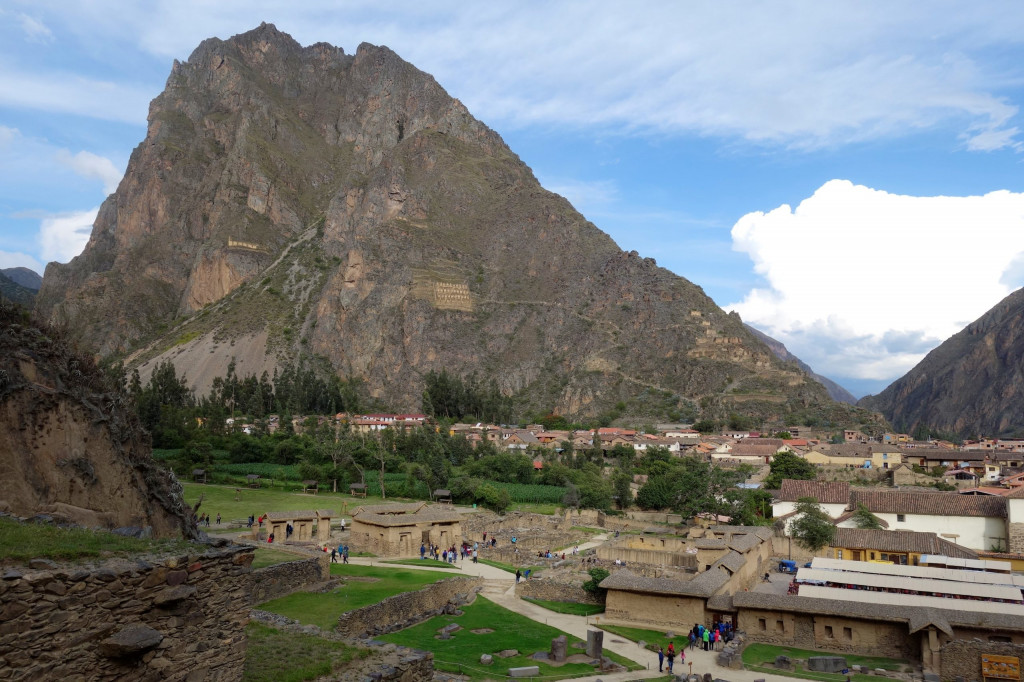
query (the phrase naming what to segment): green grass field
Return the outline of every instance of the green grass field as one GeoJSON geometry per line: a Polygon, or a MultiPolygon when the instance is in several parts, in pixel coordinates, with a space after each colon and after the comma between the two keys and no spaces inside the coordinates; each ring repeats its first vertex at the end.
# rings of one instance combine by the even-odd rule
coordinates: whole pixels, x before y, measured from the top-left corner
{"type": "Polygon", "coordinates": [[[313,624],[325,629],[333,629],[342,613],[376,603],[390,596],[419,589],[424,586],[452,576],[450,572],[416,570],[337,564],[331,564],[331,575],[341,577],[374,578],[374,581],[349,581],[328,593],[296,593],[261,604],[260,609],[280,614],[306,624],[313,624]]]}
{"type": "MultiPolygon", "coordinates": [[[[807,671],[800,669],[792,671],[777,670],[771,665],[779,655],[786,655],[795,661],[812,656],[827,655],[831,652],[815,650],[807,650],[757,643],[746,645],[742,653],[742,659],[745,667],[750,670],[805,679],[819,680],[823,682],[844,682],[846,675],[807,671]]],[[[849,665],[864,665],[871,669],[881,668],[892,671],[901,671],[909,663],[905,660],[880,657],[859,656],[842,653],[835,653],[845,659],[849,665]]],[[[856,682],[869,682],[877,680],[876,676],[855,674],[850,677],[856,682]]]]}
{"type": "Polygon", "coordinates": [[[526,569],[531,571],[531,577],[535,577],[538,573],[546,567],[542,566],[538,566],[518,567],[507,563],[494,560],[480,558],[478,562],[484,564],[501,569],[513,574],[515,573],[517,569],[525,573],[526,569]]]}
{"type": "Polygon", "coordinates": [[[461,571],[462,569],[456,564],[451,564],[441,561],[430,559],[398,559],[394,560],[385,560],[378,563],[416,566],[427,567],[436,569],[461,571]]]}
{"type": "Polygon", "coordinates": [[[348,662],[368,656],[371,651],[310,635],[283,632],[257,623],[250,623],[246,630],[248,641],[242,682],[302,682],[326,676],[345,667],[348,662]]]}
{"type": "Polygon", "coordinates": [[[659,646],[667,647],[670,642],[674,643],[676,650],[681,650],[689,645],[688,632],[678,632],[668,629],[659,631],[655,630],[614,625],[596,624],[597,627],[610,633],[618,635],[634,642],[645,641],[649,650],[657,651],[659,646]],[[665,636],[670,630],[675,636],[669,639],[665,636]]]}
{"type": "Polygon", "coordinates": [[[555,612],[574,615],[588,616],[603,613],[606,608],[602,605],[571,602],[564,602],[536,599],[524,597],[523,599],[547,609],[555,612]]]}
{"type": "Polygon", "coordinates": [[[393,501],[372,497],[362,498],[325,492],[314,495],[300,492],[266,488],[255,489],[226,486],[183,483],[185,501],[191,506],[203,495],[203,502],[198,513],[207,513],[214,517],[220,512],[223,523],[246,519],[250,515],[258,516],[268,511],[286,511],[320,509],[329,509],[348,517],[347,509],[353,509],[364,504],[379,504],[393,501]]]}
{"type": "MultiPolygon", "coordinates": [[[[541,676],[549,680],[595,673],[592,666],[580,663],[567,663],[559,667],[528,658],[535,652],[549,650],[553,638],[565,633],[505,609],[478,595],[474,603],[464,607],[462,616],[438,616],[408,629],[378,637],[383,640],[410,647],[435,652],[435,669],[461,673],[474,680],[492,679],[504,676],[510,667],[539,665],[541,676]],[[480,655],[486,653],[492,654],[507,649],[517,649],[521,655],[503,659],[495,658],[492,666],[483,666],[479,663],[480,655]],[[436,639],[437,631],[449,623],[457,623],[463,627],[447,640],[436,639]],[[494,631],[476,635],[471,631],[486,628],[494,631]]],[[[611,658],[633,670],[642,668],[638,664],[605,651],[611,658]]],[[[579,638],[567,634],[570,655],[583,651],[571,647],[579,638]]]]}
{"type": "Polygon", "coordinates": [[[97,531],[80,528],[64,528],[47,524],[25,524],[6,519],[0,519],[0,560],[24,562],[34,558],[46,558],[62,560],[78,560],[124,556],[153,552],[182,553],[195,553],[207,551],[208,547],[193,544],[180,540],[157,540],[129,538],[101,530],[97,531]]]}

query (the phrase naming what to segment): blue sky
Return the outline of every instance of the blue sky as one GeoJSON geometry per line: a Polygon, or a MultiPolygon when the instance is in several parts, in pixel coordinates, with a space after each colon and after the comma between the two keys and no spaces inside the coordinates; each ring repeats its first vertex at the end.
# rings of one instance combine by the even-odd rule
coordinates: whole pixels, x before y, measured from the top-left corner
{"type": "Polygon", "coordinates": [[[67,261],[83,248],[95,210],[120,179],[132,148],[145,136],[147,103],[161,91],[174,59],[185,60],[202,38],[231,36],[268,20],[304,44],[325,40],[353,53],[361,41],[386,45],[435,78],[505,139],[550,190],[560,192],[623,247],[645,255],[703,287],[714,300],[788,345],[792,352],[858,395],[879,390],[913,366],[926,352],[1024,283],[1024,152],[1020,105],[1024,95],[1024,7],[1018,3],[835,3],[496,2],[492,3],[334,2],[67,2],[6,0],[0,4],[0,267],[24,265],[41,270],[48,260],[67,261]]]}

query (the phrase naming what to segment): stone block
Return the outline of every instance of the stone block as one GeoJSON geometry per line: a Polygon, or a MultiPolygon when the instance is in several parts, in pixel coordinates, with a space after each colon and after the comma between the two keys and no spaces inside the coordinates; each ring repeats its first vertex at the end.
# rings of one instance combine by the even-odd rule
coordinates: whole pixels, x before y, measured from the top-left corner
{"type": "Polygon", "coordinates": [[[549,652],[545,652],[537,652],[529,656],[530,660],[545,661],[553,660],[549,652]]]}
{"type": "Polygon", "coordinates": [[[838,656],[810,656],[807,660],[807,669],[811,671],[831,673],[838,673],[849,667],[845,658],[838,656]]]}
{"type": "Polygon", "coordinates": [[[603,650],[603,631],[597,630],[587,630],[587,643],[586,654],[593,658],[600,658],[603,650]]]}
{"type": "Polygon", "coordinates": [[[557,662],[565,661],[567,657],[567,638],[564,634],[551,640],[551,658],[557,662]]]}
{"type": "Polygon", "coordinates": [[[508,658],[520,655],[519,654],[519,651],[515,649],[507,649],[496,653],[495,655],[500,658],[508,658]]]}
{"type": "Polygon", "coordinates": [[[480,657],[480,663],[483,665],[490,665],[493,663],[493,659],[492,655],[488,654],[482,654],[480,657]]]}
{"type": "Polygon", "coordinates": [[[788,670],[792,669],[792,661],[789,656],[780,655],[776,657],[774,664],[775,668],[779,669],[788,670]]]}
{"type": "Polygon", "coordinates": [[[508,675],[513,678],[528,677],[535,677],[539,676],[539,666],[524,666],[520,667],[508,668],[508,675]]]}
{"type": "Polygon", "coordinates": [[[143,625],[131,625],[121,629],[115,634],[100,643],[99,648],[102,655],[109,657],[119,658],[141,654],[158,646],[163,641],[163,635],[159,632],[143,625]]]}
{"type": "Polygon", "coordinates": [[[878,668],[877,668],[872,671],[874,675],[878,676],[887,677],[888,675],[888,671],[884,669],[878,668]]]}

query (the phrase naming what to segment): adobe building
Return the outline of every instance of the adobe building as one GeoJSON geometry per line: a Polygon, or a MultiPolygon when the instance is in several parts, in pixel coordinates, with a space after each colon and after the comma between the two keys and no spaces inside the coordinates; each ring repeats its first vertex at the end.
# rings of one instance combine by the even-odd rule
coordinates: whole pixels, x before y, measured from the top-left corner
{"type": "Polygon", "coordinates": [[[330,527],[331,519],[336,516],[332,510],[310,510],[302,511],[269,512],[265,515],[268,532],[274,535],[275,542],[325,543],[330,541],[330,527]],[[290,524],[293,532],[288,537],[287,528],[290,524]]]}
{"type": "Polygon", "coordinates": [[[419,557],[419,546],[435,544],[445,549],[462,542],[462,515],[449,506],[429,505],[423,502],[403,504],[367,505],[357,507],[352,513],[352,522],[350,527],[351,547],[360,551],[371,552],[380,557],[419,557]]]}
{"type": "Polygon", "coordinates": [[[708,602],[717,595],[727,596],[752,587],[771,564],[772,544],[772,531],[765,527],[717,526],[701,532],[704,536],[681,541],[677,538],[645,538],[652,546],[647,549],[632,549],[632,542],[622,547],[621,552],[629,551],[638,559],[659,561],[664,566],[686,567],[693,566],[697,572],[691,576],[661,577],[644,577],[628,569],[617,570],[599,585],[607,590],[605,620],[627,624],[688,629],[695,623],[711,624],[723,618],[731,619],[731,614],[717,612],[708,602]],[[654,545],[663,540],[667,543],[664,550],[654,545]],[[683,558],[660,556],[674,553],[683,558]]]}

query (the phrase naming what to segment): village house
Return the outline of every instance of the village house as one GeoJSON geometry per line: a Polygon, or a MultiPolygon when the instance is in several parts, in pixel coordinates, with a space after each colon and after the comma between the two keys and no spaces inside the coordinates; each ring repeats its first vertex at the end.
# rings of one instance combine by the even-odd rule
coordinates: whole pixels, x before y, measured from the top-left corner
{"type": "Polygon", "coordinates": [[[808,461],[817,465],[828,465],[861,468],[868,468],[887,469],[902,463],[902,453],[896,446],[882,444],[850,443],[842,444],[818,444],[811,447],[802,456],[808,461]]]}
{"type": "Polygon", "coordinates": [[[783,479],[777,498],[773,500],[772,506],[773,518],[778,519],[786,519],[787,533],[790,522],[795,519],[795,511],[797,502],[802,498],[814,498],[818,500],[819,507],[833,519],[840,517],[846,510],[850,500],[850,483],[844,481],[832,482],[783,479]]]}
{"type": "Polygon", "coordinates": [[[823,557],[859,561],[879,561],[902,565],[919,565],[922,556],[935,555],[968,559],[978,559],[977,552],[944,539],[931,532],[898,531],[837,527],[832,543],[817,555],[823,557]]]}

